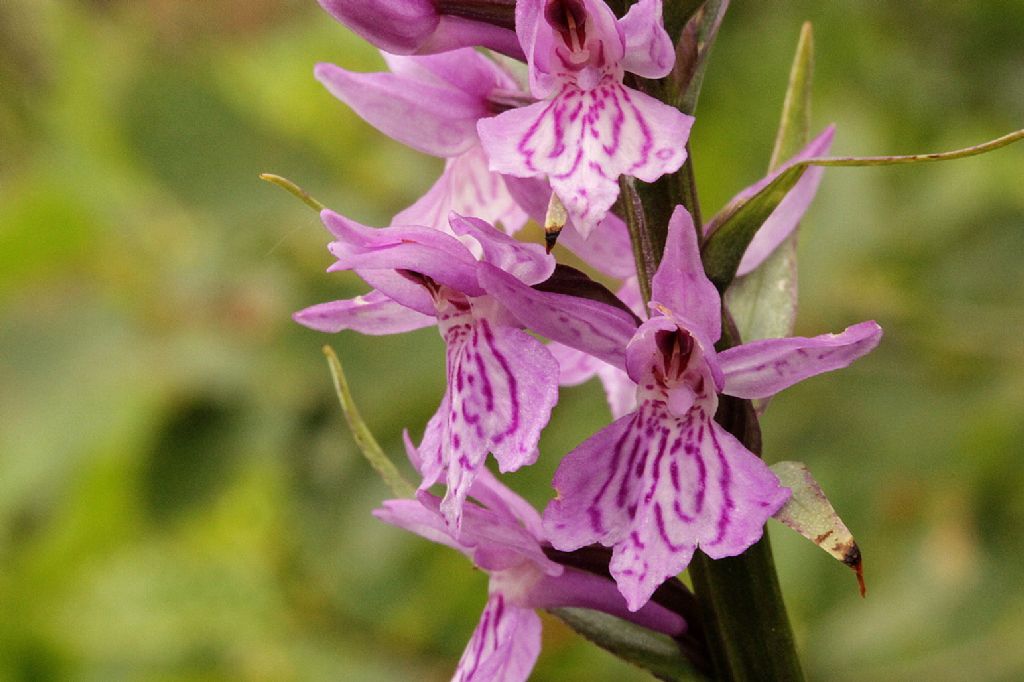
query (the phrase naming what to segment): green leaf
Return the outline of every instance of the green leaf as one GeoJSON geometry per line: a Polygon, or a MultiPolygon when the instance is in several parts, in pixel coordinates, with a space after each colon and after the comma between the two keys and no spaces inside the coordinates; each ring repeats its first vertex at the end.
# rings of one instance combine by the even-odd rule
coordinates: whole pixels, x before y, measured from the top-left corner
{"type": "Polygon", "coordinates": [[[807,168],[807,164],[796,164],[783,172],[759,192],[748,198],[737,201],[724,209],[717,228],[707,238],[702,249],[702,257],[706,274],[720,292],[724,291],[733,280],[742,257],[757,231],[801,177],[807,168]]]}
{"type": "Polygon", "coordinates": [[[674,101],[677,107],[685,113],[692,115],[696,109],[711,50],[729,4],[728,0],[708,0],[701,8],[690,17],[683,30],[676,47],[676,63],[669,77],[674,101]]]}
{"type": "Polygon", "coordinates": [[[324,345],[323,351],[327,359],[341,407],[352,432],[355,442],[366,459],[397,497],[411,497],[415,495],[415,487],[406,481],[394,464],[382,449],[361,416],[355,404],[339,359],[331,347],[324,345]]]}
{"type": "MultiPolygon", "coordinates": [[[[798,299],[797,234],[795,229],[756,270],[735,280],[726,291],[726,304],[744,341],[790,336],[795,325],[798,299]]],[[[773,170],[804,147],[809,139],[814,52],[812,26],[807,21],[802,28],[790,74],[780,122],[768,170],[773,170]]],[[[767,406],[767,399],[756,403],[759,413],[767,406]]]]}
{"type": "Polygon", "coordinates": [[[853,569],[857,574],[862,596],[865,592],[862,574],[862,559],[860,550],[851,533],[839,517],[819,485],[804,463],[785,461],[770,466],[782,484],[792,490],[792,497],[773,517],[811,541],[832,556],[853,569]]]}
{"type": "Polygon", "coordinates": [[[692,666],[676,642],[669,636],[655,632],[605,613],[587,609],[573,608],[557,608],[549,611],[562,620],[585,638],[616,656],[648,671],[657,679],[672,682],[704,679],[692,666]]]}
{"type": "Polygon", "coordinates": [[[811,103],[814,57],[813,30],[810,22],[805,22],[802,27],[791,69],[780,122],[768,170],[773,170],[778,167],[788,158],[799,152],[808,143],[810,135],[811,103]]]}

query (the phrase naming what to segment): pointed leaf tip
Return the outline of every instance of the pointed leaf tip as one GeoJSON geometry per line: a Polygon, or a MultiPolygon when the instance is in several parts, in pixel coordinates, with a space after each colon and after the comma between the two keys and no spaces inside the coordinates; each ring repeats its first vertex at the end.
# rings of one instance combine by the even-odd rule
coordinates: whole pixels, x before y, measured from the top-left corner
{"type": "Polygon", "coordinates": [[[278,186],[284,189],[318,212],[323,211],[326,207],[298,185],[290,180],[281,176],[269,173],[261,173],[258,177],[262,180],[278,186]]]}
{"type": "Polygon", "coordinates": [[[817,482],[803,463],[783,461],[770,466],[782,484],[793,491],[789,501],[775,514],[774,518],[813,542],[829,554],[855,571],[862,598],[866,593],[866,587],[864,583],[861,552],[851,533],[839,517],[817,482]]]}

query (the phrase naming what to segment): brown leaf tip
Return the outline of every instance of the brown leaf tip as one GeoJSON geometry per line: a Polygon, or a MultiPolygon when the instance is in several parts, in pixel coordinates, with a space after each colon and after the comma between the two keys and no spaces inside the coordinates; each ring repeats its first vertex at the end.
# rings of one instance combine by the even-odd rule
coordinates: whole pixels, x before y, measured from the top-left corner
{"type": "Polygon", "coordinates": [[[860,594],[862,598],[866,598],[866,584],[864,578],[862,556],[858,546],[854,542],[842,559],[843,563],[850,567],[855,572],[858,583],[860,594]]]}
{"type": "Polygon", "coordinates": [[[561,231],[561,227],[553,229],[546,229],[544,235],[546,252],[550,254],[556,243],[561,231]]]}

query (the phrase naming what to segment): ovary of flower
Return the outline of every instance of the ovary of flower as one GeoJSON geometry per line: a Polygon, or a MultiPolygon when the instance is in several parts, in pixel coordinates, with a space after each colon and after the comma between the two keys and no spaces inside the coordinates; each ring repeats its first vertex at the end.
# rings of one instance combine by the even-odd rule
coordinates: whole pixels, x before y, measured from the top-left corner
{"type": "Polygon", "coordinates": [[[678,169],[686,159],[685,145],[693,119],[643,93],[622,85],[625,71],[652,79],[668,75],[674,62],[674,49],[661,24],[661,0],[641,0],[619,21],[601,0],[522,0],[518,3],[516,29],[530,67],[531,91],[541,102],[479,121],[478,130],[492,170],[521,177],[547,176],[554,192],[558,194],[576,228],[586,237],[606,214],[618,196],[618,177],[624,174],[649,182],[678,169]]]}

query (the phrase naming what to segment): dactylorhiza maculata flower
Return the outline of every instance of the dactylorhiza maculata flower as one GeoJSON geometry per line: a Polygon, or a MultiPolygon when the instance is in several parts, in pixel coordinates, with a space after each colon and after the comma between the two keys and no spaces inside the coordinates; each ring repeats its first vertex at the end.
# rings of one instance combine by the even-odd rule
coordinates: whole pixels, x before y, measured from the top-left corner
{"type": "MultiPolygon", "coordinates": [[[[600,610],[672,636],[681,634],[687,627],[682,617],[652,601],[639,612],[630,612],[614,584],[607,579],[553,562],[543,552],[544,537],[540,515],[524,500],[498,481],[488,470],[482,469],[469,490],[476,502],[466,501],[461,528],[456,534],[440,510],[441,501],[429,492],[420,491],[416,499],[387,500],[374,514],[383,521],[459,551],[489,575],[489,596],[481,617],[459,661],[453,680],[468,682],[520,682],[527,679],[539,653],[541,641],[541,621],[535,610],[563,607],[578,607],[600,610]]],[[[420,467],[418,454],[406,435],[406,447],[414,466],[420,467]]]]}
{"type": "Polygon", "coordinates": [[[686,158],[685,144],[694,118],[647,95],[623,85],[625,71],[646,78],[662,78],[671,71],[675,57],[673,45],[662,25],[662,0],[639,0],[621,20],[601,0],[518,0],[516,7],[516,30],[529,66],[531,92],[542,102],[508,111],[478,123],[479,134],[492,170],[521,177],[546,177],[579,231],[586,237],[613,205],[619,193],[618,178],[624,174],[649,182],[679,169],[686,158]]]}
{"type": "MultiPolygon", "coordinates": [[[[824,167],[813,167],[808,169],[762,225],[746,250],[738,267],[737,276],[744,276],[756,270],[797,227],[815,196],[824,171],[824,167]]],[[[626,372],[582,351],[553,342],[548,347],[560,365],[560,384],[564,386],[578,385],[597,375],[603,384],[613,419],[634,411],[636,404],[636,385],[626,372]]],[[[705,230],[705,236],[709,236],[717,228],[724,216],[728,215],[730,205],[753,196],[795,163],[828,153],[836,129],[830,125],[793,157],[756,183],[742,190],[727,203],[725,209],[711,219],[705,230]]],[[[639,315],[643,314],[640,293],[634,266],[616,294],[631,309],[639,315]]]]}
{"type": "Polygon", "coordinates": [[[639,609],[664,580],[684,570],[698,546],[712,559],[740,554],[761,537],[764,524],[790,496],[768,467],[714,420],[719,393],[747,399],[766,398],[810,376],[843,367],[876,347],[882,331],[873,321],[854,325],[840,334],[755,341],[717,353],[713,347],[721,335],[721,298],[703,271],[694,225],[685,209],[678,207],[671,220],[664,256],[652,283],[652,318],[637,326],[634,316],[620,308],[599,302],[532,289],[497,269],[482,264],[479,281],[528,327],[551,339],[589,353],[625,371],[636,386],[636,408],[587,440],[563,458],[553,481],[559,495],[544,512],[544,528],[555,549],[571,551],[596,542],[613,548],[610,570],[631,609],[639,609]]]}
{"type": "Polygon", "coordinates": [[[521,330],[522,325],[480,286],[476,276],[480,265],[488,264],[527,286],[546,280],[554,270],[555,262],[540,245],[520,243],[480,219],[451,215],[451,235],[426,226],[366,227],[326,209],[320,217],[336,239],[328,247],[337,260],[329,271],[353,270],[374,289],[365,296],[316,305],[296,313],[294,319],[304,325],[327,333],[348,329],[375,335],[399,333],[436,324],[446,344],[447,389],[438,410],[429,423],[421,448],[424,490],[445,475],[448,488],[442,507],[448,520],[457,527],[464,500],[489,451],[493,453],[503,473],[536,461],[538,440],[557,398],[558,365],[543,344],[521,330]]]}
{"type": "Polygon", "coordinates": [[[393,54],[433,54],[464,47],[483,46],[514,57],[522,58],[522,52],[514,32],[514,7],[516,0],[473,0],[466,2],[458,0],[318,0],[324,9],[372,44],[393,54]]]}

